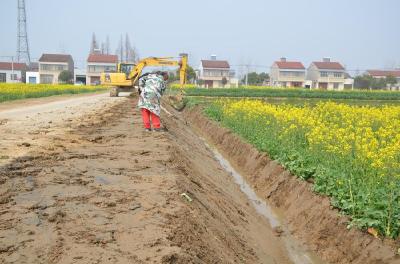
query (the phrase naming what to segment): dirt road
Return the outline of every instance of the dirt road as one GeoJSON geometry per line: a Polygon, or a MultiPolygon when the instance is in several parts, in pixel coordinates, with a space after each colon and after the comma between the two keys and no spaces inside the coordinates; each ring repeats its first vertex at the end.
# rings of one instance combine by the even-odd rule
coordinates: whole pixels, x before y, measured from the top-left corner
{"type": "Polygon", "coordinates": [[[290,249],[279,228],[272,228],[268,220],[257,211],[228,172],[219,163],[212,152],[181,118],[163,114],[163,120],[168,132],[144,132],[141,126],[135,98],[112,98],[102,94],[59,100],[32,105],[15,103],[8,108],[0,110],[0,183],[0,263],[280,263],[320,263],[306,258],[295,258],[304,253],[295,248],[290,249]]]}

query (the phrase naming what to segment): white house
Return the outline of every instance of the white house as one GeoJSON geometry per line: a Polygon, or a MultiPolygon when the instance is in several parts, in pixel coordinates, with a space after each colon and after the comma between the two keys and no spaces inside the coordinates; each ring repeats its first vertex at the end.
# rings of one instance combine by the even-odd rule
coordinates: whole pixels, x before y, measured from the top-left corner
{"type": "Polygon", "coordinates": [[[234,86],[238,86],[238,81],[234,77],[234,72],[230,68],[229,62],[225,60],[217,60],[215,55],[213,55],[210,60],[201,60],[199,68],[197,72],[198,76],[198,80],[203,82],[204,84],[203,86],[207,88],[221,88],[234,86]],[[227,83],[224,85],[223,83],[227,83]]]}
{"type": "Polygon", "coordinates": [[[303,87],[305,83],[306,72],[304,66],[301,62],[295,61],[287,61],[286,58],[281,58],[280,61],[275,61],[271,67],[270,74],[270,82],[271,86],[282,87],[303,87]]]}
{"type": "Polygon", "coordinates": [[[330,58],[324,58],[323,61],[316,62],[312,62],[307,71],[307,80],[309,80],[311,84],[311,88],[315,88],[329,90],[342,90],[345,88],[346,78],[346,72],[344,67],[338,62],[331,62],[330,58]]]}
{"type": "Polygon", "coordinates": [[[95,85],[96,84],[100,84],[100,79],[101,73],[106,72],[117,72],[118,57],[117,55],[95,54],[90,54],[87,60],[86,83],[87,84],[95,85]]]}
{"type": "Polygon", "coordinates": [[[21,82],[23,81],[25,77],[25,73],[27,69],[27,68],[26,64],[22,63],[8,62],[0,62],[0,83],[16,83],[21,82]]]}
{"type": "Polygon", "coordinates": [[[68,71],[74,74],[74,63],[71,55],[63,54],[43,54],[39,60],[39,65],[40,83],[51,84],[58,84],[58,78],[59,74],[63,71],[68,71]]]}

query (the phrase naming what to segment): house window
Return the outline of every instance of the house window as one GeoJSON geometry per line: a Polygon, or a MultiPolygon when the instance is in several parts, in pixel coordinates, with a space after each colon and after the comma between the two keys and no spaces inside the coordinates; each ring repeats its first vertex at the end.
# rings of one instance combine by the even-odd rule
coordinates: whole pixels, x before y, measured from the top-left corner
{"type": "Polygon", "coordinates": [[[339,78],[343,77],[342,76],[342,73],[340,72],[334,72],[334,77],[339,78]]]}
{"type": "Polygon", "coordinates": [[[339,90],[339,83],[334,83],[333,86],[333,88],[337,90],[338,88],[339,90]]]}
{"type": "Polygon", "coordinates": [[[320,77],[328,77],[328,72],[324,71],[321,71],[320,73],[320,77]]]}
{"type": "Polygon", "coordinates": [[[11,80],[15,81],[19,79],[18,78],[17,74],[11,74],[10,76],[11,80]]]}
{"type": "Polygon", "coordinates": [[[0,83],[5,83],[6,81],[6,73],[0,73],[0,83]]]}
{"type": "Polygon", "coordinates": [[[52,84],[53,82],[53,75],[41,74],[40,77],[40,83],[47,84],[52,84]]]}
{"type": "Polygon", "coordinates": [[[42,71],[47,71],[51,70],[51,65],[43,64],[42,65],[41,63],[40,68],[42,71]]]}
{"type": "Polygon", "coordinates": [[[60,71],[67,70],[67,66],[66,65],[56,64],[41,64],[40,67],[41,70],[44,71],[60,71]]]}

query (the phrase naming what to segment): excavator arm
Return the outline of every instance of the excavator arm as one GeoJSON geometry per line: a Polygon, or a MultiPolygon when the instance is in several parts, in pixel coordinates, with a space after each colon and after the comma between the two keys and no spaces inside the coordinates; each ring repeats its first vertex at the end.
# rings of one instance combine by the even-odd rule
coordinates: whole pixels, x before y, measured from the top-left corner
{"type": "Polygon", "coordinates": [[[152,57],[141,60],[137,65],[133,68],[128,77],[128,79],[132,80],[132,84],[134,85],[137,81],[141,75],[142,72],[145,67],[157,67],[170,66],[174,67],[175,66],[179,66],[180,68],[179,72],[180,78],[180,84],[182,89],[184,87],[182,86],[186,83],[186,79],[187,61],[188,59],[186,54],[182,54],[180,60],[176,60],[175,61],[173,57],[166,57],[160,58],[152,57]]]}
{"type": "Polygon", "coordinates": [[[146,67],[170,67],[170,66],[174,67],[179,66],[180,85],[182,89],[186,81],[186,75],[188,59],[188,54],[180,54],[179,58],[173,57],[151,57],[140,60],[136,65],[122,63],[118,65],[118,72],[114,73],[102,73],[101,78],[101,83],[104,85],[112,86],[114,87],[110,93],[110,96],[118,96],[118,92],[132,90],[133,86],[135,85],[142,74],[143,69],[146,67]],[[126,66],[133,66],[131,70],[126,73],[122,70],[126,66]]]}

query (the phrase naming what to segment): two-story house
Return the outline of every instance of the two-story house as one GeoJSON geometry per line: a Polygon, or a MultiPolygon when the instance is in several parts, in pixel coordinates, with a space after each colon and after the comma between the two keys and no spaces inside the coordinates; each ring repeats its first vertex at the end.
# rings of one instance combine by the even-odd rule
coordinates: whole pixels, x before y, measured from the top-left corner
{"type": "Polygon", "coordinates": [[[315,88],[329,90],[343,90],[345,86],[346,80],[346,72],[344,67],[338,62],[331,62],[330,58],[324,58],[323,61],[316,62],[312,62],[308,69],[307,74],[307,80],[310,80],[311,84],[311,88],[315,88]]]}
{"type": "Polygon", "coordinates": [[[213,55],[210,60],[201,60],[199,68],[197,72],[198,74],[198,81],[203,82],[205,88],[219,88],[230,87],[231,83],[231,79],[234,77],[229,65],[228,61],[224,60],[217,60],[215,55],[213,55]]]}
{"type": "Polygon", "coordinates": [[[40,83],[49,84],[57,84],[59,75],[63,71],[70,71],[73,77],[74,71],[74,63],[73,59],[71,55],[63,54],[43,54],[39,60],[39,69],[40,83]]]}
{"type": "Polygon", "coordinates": [[[87,60],[86,83],[91,85],[95,85],[100,83],[100,79],[101,73],[106,72],[117,72],[118,57],[117,55],[95,54],[90,54],[87,60]]]}
{"type": "Polygon", "coordinates": [[[270,74],[270,82],[271,86],[282,87],[303,87],[305,82],[306,73],[304,65],[300,62],[294,61],[287,61],[286,58],[281,58],[280,61],[275,61],[271,67],[270,74]]]}
{"type": "Polygon", "coordinates": [[[27,69],[27,65],[23,63],[9,62],[0,62],[0,83],[11,83],[22,82],[25,76],[25,73],[27,69]]]}

